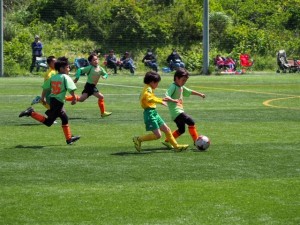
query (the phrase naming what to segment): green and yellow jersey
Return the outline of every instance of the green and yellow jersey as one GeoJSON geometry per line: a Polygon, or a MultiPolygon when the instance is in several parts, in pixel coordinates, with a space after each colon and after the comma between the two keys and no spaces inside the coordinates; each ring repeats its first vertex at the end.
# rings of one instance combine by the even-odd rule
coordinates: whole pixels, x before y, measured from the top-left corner
{"type": "Polygon", "coordinates": [[[49,68],[45,74],[44,77],[44,81],[48,80],[49,79],[58,72],[54,69],[50,68],[49,68]]]}
{"type": "Polygon", "coordinates": [[[141,93],[140,97],[140,101],[141,107],[145,109],[150,108],[156,108],[156,103],[160,103],[160,105],[163,101],[163,99],[161,98],[159,98],[154,95],[154,91],[151,87],[150,85],[145,85],[141,93]]]}

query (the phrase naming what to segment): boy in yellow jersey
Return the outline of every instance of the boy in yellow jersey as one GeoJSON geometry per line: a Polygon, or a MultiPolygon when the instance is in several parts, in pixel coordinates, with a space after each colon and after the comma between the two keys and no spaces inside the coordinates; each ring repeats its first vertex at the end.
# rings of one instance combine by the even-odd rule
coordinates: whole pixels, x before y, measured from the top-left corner
{"type": "MultiPolygon", "coordinates": [[[[183,68],[178,68],[174,75],[174,82],[170,86],[166,92],[166,97],[178,100],[178,103],[170,102],[167,103],[172,120],[176,123],[178,129],[173,132],[173,135],[175,139],[177,138],[185,132],[185,126],[187,123],[189,133],[193,140],[195,142],[198,137],[198,134],[196,128],[195,123],[191,116],[190,116],[184,112],[183,103],[183,97],[188,97],[191,95],[196,95],[205,98],[205,94],[195,91],[185,87],[185,83],[186,83],[189,77],[188,71],[183,68]]],[[[172,148],[172,145],[166,140],[162,143],[169,148],[172,148]]]]}
{"type": "Polygon", "coordinates": [[[70,129],[68,122],[68,117],[65,111],[64,106],[65,97],[67,90],[74,98],[72,102],[72,105],[76,104],[76,100],[74,92],[77,88],[72,79],[68,76],[70,69],[69,64],[65,61],[60,61],[58,60],[55,64],[55,68],[58,73],[53,76],[44,82],[43,87],[42,85],[43,90],[41,98],[42,101],[45,102],[45,97],[47,90],[51,89],[50,98],[50,108],[46,112],[47,117],[37,112],[36,113],[32,107],[30,107],[19,114],[19,117],[29,116],[38,121],[49,127],[52,125],[58,116],[61,120],[62,124],[62,128],[66,139],[66,143],[70,145],[71,144],[80,139],[80,136],[73,136],[70,129]]]}
{"type": "MultiPolygon", "coordinates": [[[[47,59],[47,63],[49,67],[48,71],[45,73],[44,78],[44,82],[45,82],[49,79],[54,75],[57,73],[55,69],[54,65],[56,61],[56,60],[55,56],[49,56],[47,59]]],[[[45,93],[46,101],[47,102],[42,102],[40,96],[35,97],[32,101],[31,105],[38,104],[36,103],[41,103],[44,107],[48,109],[50,108],[49,103],[50,105],[50,98],[49,96],[51,92],[51,90],[49,90],[45,93]]]]}
{"type": "MultiPolygon", "coordinates": [[[[88,58],[90,65],[82,68],[79,68],[76,73],[74,82],[77,83],[77,82],[82,74],[87,74],[87,81],[81,96],[76,95],[76,97],[77,101],[82,102],[83,102],[92,95],[98,98],[98,104],[102,118],[110,115],[113,113],[105,111],[104,96],[97,88],[96,86],[100,78],[106,79],[108,76],[107,72],[101,67],[99,65],[99,61],[98,56],[96,53],[92,53],[88,58]]],[[[73,96],[66,96],[66,101],[71,101],[73,100],[73,96]]]]}
{"type": "Polygon", "coordinates": [[[150,131],[154,132],[143,136],[133,137],[133,141],[136,149],[139,153],[141,150],[141,143],[145,141],[149,141],[154,140],[161,138],[161,131],[165,133],[167,139],[172,145],[176,151],[180,151],[188,149],[188,145],[179,145],[173,137],[170,129],[157,112],[156,107],[157,103],[167,106],[167,102],[177,102],[177,100],[173,100],[172,98],[168,97],[163,98],[159,98],[154,95],[154,89],[156,89],[161,79],[160,75],[157,72],[151,71],[146,73],[144,80],[145,85],[143,90],[140,96],[140,102],[141,106],[144,110],[144,122],[146,126],[146,131],[150,131]]]}

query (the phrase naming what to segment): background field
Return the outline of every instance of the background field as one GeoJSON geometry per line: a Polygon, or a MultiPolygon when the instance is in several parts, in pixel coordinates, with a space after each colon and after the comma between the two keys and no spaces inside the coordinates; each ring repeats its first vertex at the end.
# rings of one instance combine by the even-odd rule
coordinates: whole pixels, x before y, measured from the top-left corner
{"type": "MultiPolygon", "coordinates": [[[[143,143],[143,153],[137,153],[133,147],[132,136],[145,134],[141,110],[137,98],[143,85],[143,77],[126,75],[110,76],[108,80],[102,81],[98,88],[105,94],[107,110],[113,112],[112,116],[104,119],[100,118],[96,99],[92,97],[85,102],[72,106],[66,102],[66,107],[70,120],[70,124],[73,134],[81,134],[81,139],[72,146],[66,146],[59,121],[49,129],[30,118],[18,118],[18,114],[30,105],[31,100],[41,92],[42,77],[18,78],[0,78],[0,142],[0,224],[180,224],[231,224],[296,224],[300,224],[299,138],[300,128],[300,74],[250,74],[226,76],[192,76],[187,83],[188,87],[205,93],[207,97],[204,101],[195,95],[185,99],[185,110],[196,120],[199,133],[207,135],[211,138],[212,144],[207,152],[195,152],[192,147],[188,152],[176,153],[165,149],[159,141],[143,143]]],[[[172,75],[164,75],[156,94],[162,96],[172,80],[172,75]]],[[[158,111],[173,130],[176,126],[170,119],[167,108],[158,105],[158,111]]],[[[177,140],[192,145],[192,141],[187,133],[177,140]]],[[[82,91],[86,78],[82,77],[78,85],[78,94],[82,91]]],[[[42,105],[36,105],[36,111],[44,112],[42,105]]]]}

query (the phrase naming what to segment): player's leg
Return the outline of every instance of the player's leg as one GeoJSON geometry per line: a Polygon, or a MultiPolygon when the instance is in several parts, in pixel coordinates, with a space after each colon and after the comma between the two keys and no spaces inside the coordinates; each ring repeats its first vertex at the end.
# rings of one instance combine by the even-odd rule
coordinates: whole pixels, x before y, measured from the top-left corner
{"type": "Polygon", "coordinates": [[[65,135],[66,143],[70,145],[74,143],[75,142],[80,139],[80,136],[74,136],[72,135],[70,127],[68,123],[68,117],[64,109],[62,109],[59,115],[60,118],[62,122],[62,127],[64,135],[65,135]]]}
{"type": "Polygon", "coordinates": [[[93,95],[97,98],[98,98],[98,104],[100,111],[102,119],[103,118],[111,115],[112,113],[113,112],[108,112],[104,109],[106,109],[105,106],[104,98],[103,94],[99,92],[95,92],[93,95]]]}
{"type": "Polygon", "coordinates": [[[171,131],[169,127],[164,123],[164,124],[160,126],[160,130],[164,132],[166,136],[167,141],[174,147],[175,151],[179,151],[186,150],[188,147],[188,145],[179,145],[176,140],[173,136],[171,131]]]}

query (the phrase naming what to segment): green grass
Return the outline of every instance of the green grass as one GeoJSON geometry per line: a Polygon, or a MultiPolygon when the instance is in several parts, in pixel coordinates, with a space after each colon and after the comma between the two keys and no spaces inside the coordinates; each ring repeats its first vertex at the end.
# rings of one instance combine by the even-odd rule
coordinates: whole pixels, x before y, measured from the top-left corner
{"type": "MultiPolygon", "coordinates": [[[[100,119],[96,98],[91,97],[86,102],[71,106],[69,102],[65,105],[69,116],[72,133],[81,135],[81,139],[72,146],[67,146],[59,123],[49,128],[29,118],[18,118],[18,114],[30,105],[31,100],[41,92],[42,78],[0,78],[0,185],[0,224],[115,224],[150,224],[169,225],[182,224],[233,225],[248,224],[293,225],[300,224],[300,165],[299,161],[300,141],[300,74],[249,74],[247,75],[215,76],[191,76],[187,84],[188,87],[205,93],[207,97],[203,100],[195,96],[185,99],[185,111],[195,119],[199,133],[207,135],[213,141],[207,152],[190,151],[178,153],[164,149],[161,140],[143,143],[143,153],[137,153],[133,147],[132,136],[145,134],[142,113],[138,100],[139,93],[143,85],[143,77],[124,75],[112,76],[106,81],[101,80],[98,88],[105,96],[107,110],[114,112],[111,117],[100,119]]],[[[172,75],[164,75],[156,94],[162,96],[172,80],[172,75]]],[[[173,131],[176,125],[170,119],[167,108],[158,105],[159,112],[173,131]]],[[[177,142],[192,144],[191,139],[186,132],[177,142]]],[[[86,77],[81,77],[77,93],[81,93],[86,77]]],[[[35,105],[36,111],[44,112],[42,105],[35,105]]]]}

